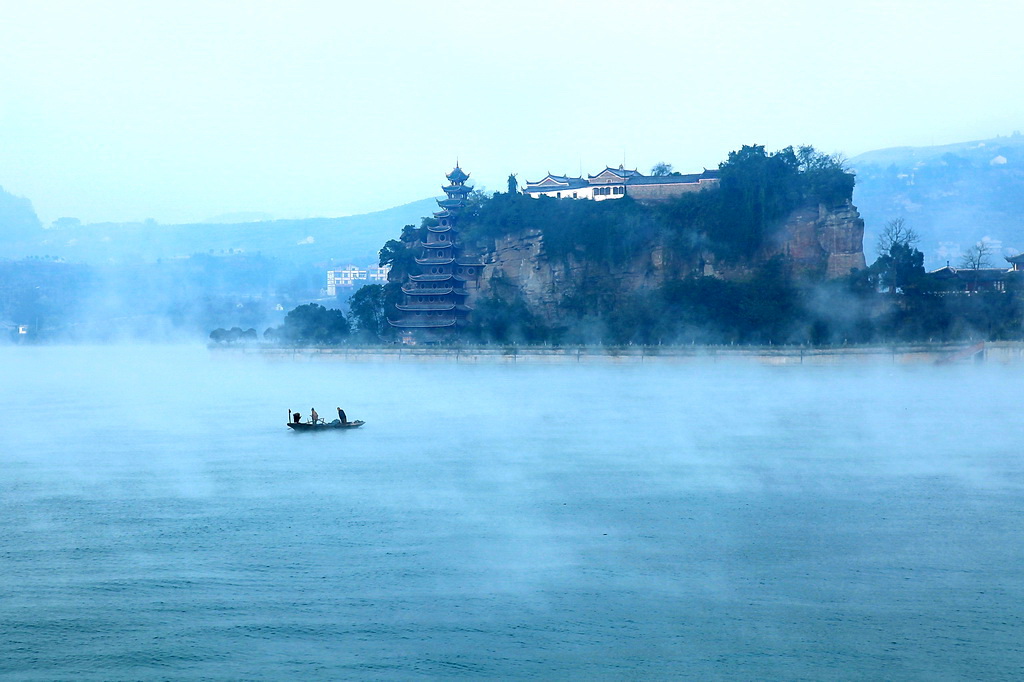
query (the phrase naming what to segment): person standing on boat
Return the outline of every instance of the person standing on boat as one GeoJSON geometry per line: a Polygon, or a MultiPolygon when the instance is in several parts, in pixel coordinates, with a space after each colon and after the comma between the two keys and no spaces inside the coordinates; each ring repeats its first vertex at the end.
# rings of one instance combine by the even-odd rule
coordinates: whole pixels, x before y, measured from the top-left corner
{"type": "Polygon", "coordinates": [[[317,424],[319,418],[317,413],[315,410],[315,408],[311,408],[311,423],[315,425],[316,424],[317,424]]]}
{"type": "Polygon", "coordinates": [[[346,415],[344,411],[338,406],[337,410],[339,418],[341,424],[344,425],[348,423],[346,415]]]}

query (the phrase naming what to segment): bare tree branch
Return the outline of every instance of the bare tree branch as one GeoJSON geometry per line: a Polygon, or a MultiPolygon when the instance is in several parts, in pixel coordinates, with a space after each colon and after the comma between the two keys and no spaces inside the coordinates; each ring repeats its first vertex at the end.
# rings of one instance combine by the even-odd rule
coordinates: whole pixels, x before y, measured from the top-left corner
{"type": "Polygon", "coordinates": [[[920,238],[916,231],[907,226],[904,218],[900,217],[889,221],[878,238],[876,249],[879,256],[888,255],[893,246],[899,244],[911,248],[915,247],[919,243],[920,238]]]}
{"type": "Polygon", "coordinates": [[[992,247],[986,240],[980,240],[975,244],[965,253],[961,259],[960,265],[962,268],[976,270],[991,267],[990,256],[992,252],[992,247]]]}

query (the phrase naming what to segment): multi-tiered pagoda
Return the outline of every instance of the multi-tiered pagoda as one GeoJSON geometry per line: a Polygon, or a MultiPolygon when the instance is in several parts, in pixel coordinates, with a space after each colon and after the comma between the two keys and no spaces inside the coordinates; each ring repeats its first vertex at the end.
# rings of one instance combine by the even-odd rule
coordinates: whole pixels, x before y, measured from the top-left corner
{"type": "Polygon", "coordinates": [[[465,185],[470,176],[457,166],[446,177],[450,183],[442,188],[447,198],[437,200],[440,210],[434,213],[438,225],[426,227],[425,238],[415,243],[420,255],[415,260],[417,273],[409,275],[402,288],[404,301],[397,305],[398,314],[396,319],[389,319],[389,324],[406,332],[406,339],[428,342],[449,339],[461,327],[465,325],[470,308],[466,303],[472,289],[477,288],[483,267],[479,260],[464,256],[462,245],[458,238],[457,220],[473,187],[465,185]]]}

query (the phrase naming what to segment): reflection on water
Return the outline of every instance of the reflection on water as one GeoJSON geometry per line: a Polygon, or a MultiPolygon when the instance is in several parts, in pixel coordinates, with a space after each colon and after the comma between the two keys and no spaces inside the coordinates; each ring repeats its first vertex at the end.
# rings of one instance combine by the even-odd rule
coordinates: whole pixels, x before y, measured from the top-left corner
{"type": "Polygon", "coordinates": [[[1010,677],[1024,671],[1023,467],[1019,453],[1021,366],[892,367],[769,367],[750,362],[665,361],[642,364],[471,365],[452,363],[357,363],[327,358],[262,358],[188,348],[2,348],[0,550],[0,674],[21,678],[523,678],[659,678],[1010,677]],[[356,431],[299,434],[284,427],[288,410],[332,414],[337,405],[368,424],[356,431]]]}

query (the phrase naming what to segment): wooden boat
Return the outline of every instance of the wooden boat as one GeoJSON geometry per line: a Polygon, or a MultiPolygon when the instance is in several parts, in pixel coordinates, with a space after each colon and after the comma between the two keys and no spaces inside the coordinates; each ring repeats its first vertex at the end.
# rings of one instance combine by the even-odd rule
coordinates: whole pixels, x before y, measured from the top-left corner
{"type": "Polygon", "coordinates": [[[296,431],[312,431],[342,429],[357,428],[363,425],[365,422],[361,420],[349,421],[343,424],[337,418],[331,422],[327,423],[299,423],[291,422],[287,423],[288,427],[296,431]]]}

